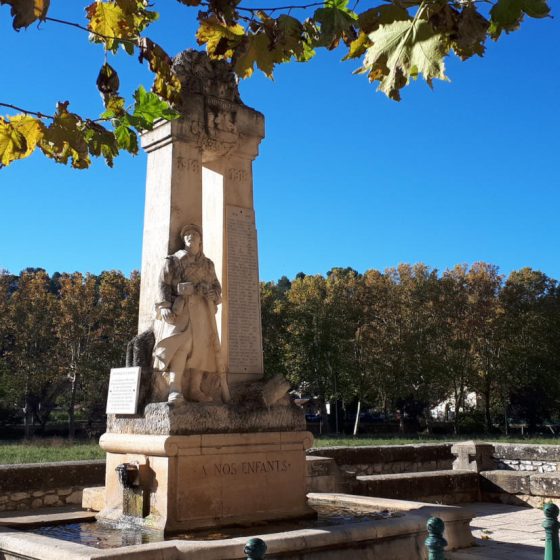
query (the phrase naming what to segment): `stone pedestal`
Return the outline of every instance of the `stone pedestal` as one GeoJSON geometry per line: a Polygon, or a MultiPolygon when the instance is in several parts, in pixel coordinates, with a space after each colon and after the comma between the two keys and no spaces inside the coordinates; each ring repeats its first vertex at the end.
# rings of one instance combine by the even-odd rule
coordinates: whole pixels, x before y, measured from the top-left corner
{"type": "Polygon", "coordinates": [[[311,514],[306,498],[306,472],[305,449],[312,445],[311,433],[302,431],[292,433],[284,432],[175,436],[159,436],[128,434],[104,434],[99,443],[107,453],[105,509],[98,514],[99,520],[122,520],[124,491],[116,471],[118,464],[131,464],[138,469],[139,475],[132,492],[138,496],[144,496],[148,503],[139,505],[136,520],[141,525],[169,532],[232,524],[299,517],[311,514]]]}

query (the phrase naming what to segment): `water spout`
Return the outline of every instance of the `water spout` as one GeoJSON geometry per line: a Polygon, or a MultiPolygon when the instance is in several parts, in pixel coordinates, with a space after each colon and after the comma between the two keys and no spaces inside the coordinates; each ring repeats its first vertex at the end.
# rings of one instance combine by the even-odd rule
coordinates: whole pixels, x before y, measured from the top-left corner
{"type": "Polygon", "coordinates": [[[123,463],[118,465],[115,469],[117,473],[119,481],[123,489],[129,489],[139,485],[139,465],[136,463],[123,463]]]}

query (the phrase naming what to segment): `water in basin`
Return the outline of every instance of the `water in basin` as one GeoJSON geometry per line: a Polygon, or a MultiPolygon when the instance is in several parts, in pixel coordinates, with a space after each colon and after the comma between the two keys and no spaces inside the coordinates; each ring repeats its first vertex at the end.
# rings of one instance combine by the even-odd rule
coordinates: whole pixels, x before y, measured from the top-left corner
{"type": "Polygon", "coordinates": [[[165,535],[161,532],[138,528],[126,523],[110,524],[95,522],[60,524],[36,527],[28,530],[34,533],[97,548],[112,548],[178,539],[185,540],[218,540],[245,536],[250,537],[260,534],[275,533],[302,529],[327,527],[336,525],[400,517],[404,513],[386,510],[382,511],[367,511],[338,505],[334,506],[329,504],[310,504],[317,513],[316,519],[305,519],[255,523],[244,526],[224,527],[165,535]]]}

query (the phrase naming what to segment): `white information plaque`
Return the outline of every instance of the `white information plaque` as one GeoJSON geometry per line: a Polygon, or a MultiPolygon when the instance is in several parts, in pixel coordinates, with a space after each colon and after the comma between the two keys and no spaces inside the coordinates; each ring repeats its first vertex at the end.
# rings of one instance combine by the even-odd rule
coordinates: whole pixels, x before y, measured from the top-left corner
{"type": "Polygon", "coordinates": [[[141,371],[141,367],[128,367],[126,368],[112,368],[110,374],[110,379],[106,410],[106,414],[136,414],[137,410],[138,399],[141,371]]]}

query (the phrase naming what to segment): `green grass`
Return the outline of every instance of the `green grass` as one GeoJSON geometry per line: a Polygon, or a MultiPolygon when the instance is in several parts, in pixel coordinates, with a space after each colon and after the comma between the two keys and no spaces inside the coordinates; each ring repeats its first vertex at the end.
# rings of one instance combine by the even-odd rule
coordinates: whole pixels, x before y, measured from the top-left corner
{"type": "MultiPolygon", "coordinates": [[[[0,464],[45,463],[63,461],[88,460],[105,459],[105,454],[96,442],[81,442],[71,443],[61,438],[53,438],[51,439],[36,439],[24,442],[12,442],[0,441],[0,464]]],[[[486,437],[479,435],[475,436],[408,437],[397,437],[393,438],[383,437],[378,438],[360,436],[355,438],[351,437],[322,436],[315,438],[314,447],[354,446],[402,445],[407,444],[452,442],[473,439],[478,441],[556,445],[560,445],[560,439],[536,437],[529,438],[517,437],[509,437],[490,435],[486,437]]]]}
{"type": "Polygon", "coordinates": [[[60,438],[54,438],[50,439],[39,439],[23,442],[10,442],[0,441],[0,464],[45,463],[63,461],[86,460],[104,459],[106,454],[102,451],[97,442],[80,442],[72,443],[60,438]]]}
{"type": "Polygon", "coordinates": [[[428,443],[440,443],[473,440],[478,441],[509,443],[537,444],[546,445],[560,445],[560,438],[502,436],[489,434],[488,436],[480,435],[471,436],[467,435],[461,436],[449,436],[431,437],[427,436],[411,437],[397,437],[393,438],[383,437],[378,438],[361,436],[355,437],[315,436],[313,447],[322,447],[343,446],[348,447],[365,446],[398,445],[428,443]]]}

